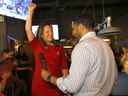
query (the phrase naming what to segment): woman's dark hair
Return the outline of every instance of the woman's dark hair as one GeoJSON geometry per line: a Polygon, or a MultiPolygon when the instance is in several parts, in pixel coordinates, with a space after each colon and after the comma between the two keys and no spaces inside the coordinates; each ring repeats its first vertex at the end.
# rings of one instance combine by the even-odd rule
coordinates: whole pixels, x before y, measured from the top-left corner
{"type": "MultiPolygon", "coordinates": [[[[51,24],[47,22],[43,23],[42,22],[39,26],[37,34],[37,39],[43,42],[43,43],[46,47],[47,45],[41,36],[42,34],[42,33],[44,26],[50,26],[52,29],[52,24],[51,24]]],[[[54,43],[56,41],[53,40],[52,42],[54,43]]]]}
{"type": "Polygon", "coordinates": [[[52,24],[45,22],[47,23],[41,23],[39,27],[40,28],[40,32],[42,32],[43,31],[45,26],[50,26],[52,30],[52,24]]]}
{"type": "Polygon", "coordinates": [[[44,26],[50,26],[52,29],[52,24],[48,23],[44,22],[46,23],[41,23],[39,26],[37,34],[37,38],[40,39],[41,39],[41,37],[44,26]]]}

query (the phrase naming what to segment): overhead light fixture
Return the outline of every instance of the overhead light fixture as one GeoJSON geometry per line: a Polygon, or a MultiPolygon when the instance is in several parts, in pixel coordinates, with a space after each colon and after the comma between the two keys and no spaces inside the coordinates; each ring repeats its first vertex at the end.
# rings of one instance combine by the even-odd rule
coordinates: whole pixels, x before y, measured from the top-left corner
{"type": "Polygon", "coordinates": [[[105,18],[105,14],[104,5],[104,0],[102,0],[102,4],[103,14],[103,21],[100,25],[99,23],[97,27],[96,25],[96,30],[98,30],[97,36],[98,35],[102,36],[107,35],[115,35],[120,33],[120,28],[118,27],[113,27],[111,24],[112,20],[111,16],[109,16],[105,18]]]}
{"type": "Polygon", "coordinates": [[[121,33],[120,32],[120,28],[118,27],[112,27],[111,22],[112,20],[110,16],[108,17],[107,17],[103,23],[99,25],[102,26],[102,30],[101,28],[100,31],[99,30],[98,35],[113,35],[121,33]]]}
{"type": "Polygon", "coordinates": [[[99,35],[110,35],[119,34],[120,30],[120,28],[118,27],[109,27],[105,28],[99,31],[98,34],[99,35]]]}

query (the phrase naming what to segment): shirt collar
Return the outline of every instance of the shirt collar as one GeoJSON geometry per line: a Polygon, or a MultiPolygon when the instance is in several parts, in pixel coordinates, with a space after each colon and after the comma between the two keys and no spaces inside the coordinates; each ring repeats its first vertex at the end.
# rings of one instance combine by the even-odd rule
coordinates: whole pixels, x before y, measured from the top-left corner
{"type": "Polygon", "coordinates": [[[89,32],[87,33],[83,36],[81,38],[79,41],[79,42],[83,40],[91,37],[95,37],[96,35],[96,33],[94,32],[89,32]]]}

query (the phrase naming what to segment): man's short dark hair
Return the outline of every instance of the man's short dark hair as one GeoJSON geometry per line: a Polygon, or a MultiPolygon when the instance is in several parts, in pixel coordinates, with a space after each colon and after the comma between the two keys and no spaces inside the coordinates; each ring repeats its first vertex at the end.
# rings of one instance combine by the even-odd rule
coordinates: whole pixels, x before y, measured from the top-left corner
{"type": "Polygon", "coordinates": [[[85,16],[81,15],[83,16],[79,16],[75,18],[74,18],[73,22],[77,24],[81,24],[85,26],[90,29],[94,29],[95,25],[95,23],[92,17],[91,19],[91,16],[85,16]]]}

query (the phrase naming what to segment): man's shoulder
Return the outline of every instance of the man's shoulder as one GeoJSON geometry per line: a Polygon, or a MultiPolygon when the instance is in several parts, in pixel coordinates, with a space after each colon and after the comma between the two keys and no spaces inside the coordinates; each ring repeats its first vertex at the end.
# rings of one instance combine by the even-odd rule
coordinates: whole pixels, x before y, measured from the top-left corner
{"type": "Polygon", "coordinates": [[[81,41],[76,45],[78,46],[82,46],[80,47],[85,46],[83,47],[87,46],[86,47],[91,45],[95,42],[98,42],[92,38],[87,38],[89,39],[85,39],[81,41]]]}
{"type": "Polygon", "coordinates": [[[97,37],[93,38],[91,38],[85,39],[80,42],[75,46],[79,48],[84,48],[85,47],[87,49],[91,50],[92,49],[99,48],[99,46],[106,44],[105,43],[103,40],[97,37]],[[104,43],[105,44],[103,44],[103,43],[104,43]]]}

